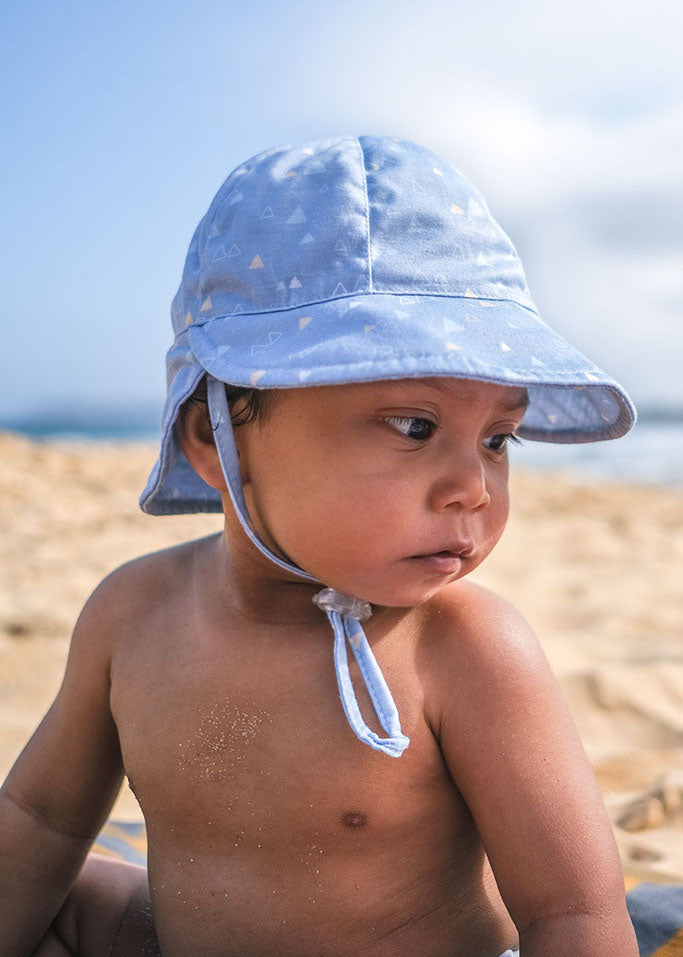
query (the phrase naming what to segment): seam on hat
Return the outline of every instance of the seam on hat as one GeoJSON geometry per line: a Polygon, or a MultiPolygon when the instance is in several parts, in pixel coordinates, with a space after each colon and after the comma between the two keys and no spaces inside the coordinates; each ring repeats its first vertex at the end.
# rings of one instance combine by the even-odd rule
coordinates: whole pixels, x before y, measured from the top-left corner
{"type": "Polygon", "coordinates": [[[365,157],[360,139],[356,138],[356,143],[360,152],[361,166],[361,171],[365,201],[365,210],[366,228],[369,292],[373,293],[373,282],[371,252],[369,200],[367,185],[367,179],[365,167],[365,157]]]}
{"type": "Polygon", "coordinates": [[[182,335],[190,328],[201,328],[217,320],[232,319],[238,320],[250,316],[262,316],[282,313],[305,309],[312,306],[334,303],[347,299],[355,299],[371,296],[402,296],[414,298],[435,298],[465,300],[472,303],[483,302],[510,303],[530,313],[540,320],[539,312],[533,307],[508,297],[499,298],[478,296],[474,297],[434,291],[418,292],[405,290],[387,291],[380,291],[374,290],[351,293],[344,295],[315,300],[311,300],[291,306],[280,306],[276,308],[236,313],[229,312],[207,317],[204,321],[195,320],[176,334],[176,339],[182,335]]]}
{"type": "MultiPolygon", "coordinates": [[[[515,381],[497,371],[501,367],[493,367],[493,372],[468,370],[456,372],[444,365],[442,371],[435,371],[427,374],[436,377],[445,376],[497,382],[503,385],[516,385],[562,387],[580,386],[586,389],[608,388],[620,395],[621,391],[614,381],[604,372],[605,378],[598,381],[585,381],[585,370],[575,371],[555,372],[551,378],[539,380],[537,369],[527,368],[515,370],[515,381]]],[[[394,378],[415,378],[424,377],[425,373],[405,368],[405,364],[425,362],[436,363],[445,356],[444,352],[432,353],[405,353],[391,357],[387,362],[396,368],[356,381],[377,381],[394,378]]],[[[365,358],[354,362],[327,363],[313,369],[313,373],[336,373],[342,371],[355,371],[369,365],[385,367],[381,360],[365,358]]],[[[225,380],[203,366],[206,372],[223,381],[238,385],[247,382],[253,370],[253,366],[233,365],[230,370],[240,377],[240,381],[225,380]]],[[[289,383],[285,385],[265,384],[259,388],[294,388],[305,387],[303,383],[289,383]]],[[[278,375],[287,371],[280,366],[265,369],[267,375],[278,375]]],[[[196,357],[199,364],[203,365],[201,358],[196,357]]]]}

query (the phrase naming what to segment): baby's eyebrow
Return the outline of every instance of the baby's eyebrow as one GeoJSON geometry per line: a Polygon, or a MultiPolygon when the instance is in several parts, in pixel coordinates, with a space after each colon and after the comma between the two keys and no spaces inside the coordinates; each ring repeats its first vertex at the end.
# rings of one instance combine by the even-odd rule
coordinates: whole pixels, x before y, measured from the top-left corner
{"type": "MultiPolygon", "coordinates": [[[[514,412],[520,410],[525,410],[529,405],[530,401],[528,393],[526,389],[521,387],[520,388],[506,387],[506,392],[511,392],[514,394],[508,399],[502,398],[496,407],[502,412],[514,412]]],[[[428,384],[430,387],[442,392],[448,392],[448,383],[436,378],[428,384]]]]}
{"type": "Polygon", "coordinates": [[[510,412],[526,409],[529,405],[530,400],[526,390],[522,390],[521,392],[516,394],[514,398],[506,401],[505,400],[501,401],[500,406],[501,411],[510,412]]]}

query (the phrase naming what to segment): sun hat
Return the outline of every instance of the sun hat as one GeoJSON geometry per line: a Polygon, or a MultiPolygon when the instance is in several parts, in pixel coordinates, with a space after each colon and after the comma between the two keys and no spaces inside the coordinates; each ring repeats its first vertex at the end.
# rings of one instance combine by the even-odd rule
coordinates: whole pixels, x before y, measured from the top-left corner
{"type": "MultiPolygon", "coordinates": [[[[346,136],[266,150],[239,166],[227,177],[193,235],[172,312],[175,340],[167,355],[168,396],[163,410],[161,452],[140,499],[141,508],[152,515],[221,510],[221,497],[192,470],[180,447],[174,429],[179,409],[205,375],[216,442],[237,514],[255,545],[275,562],[305,578],[316,579],[271,553],[253,533],[242,495],[224,383],[263,389],[300,387],[414,377],[452,376],[527,388],[529,404],[517,434],[530,439],[553,442],[587,442],[620,437],[633,426],[636,411],[623,388],[542,321],[532,301],[515,247],[491,215],[484,199],[459,171],[430,151],[410,141],[376,136],[346,136]]],[[[369,745],[396,755],[406,746],[393,703],[358,622],[372,611],[334,593],[319,599],[335,630],[335,659],[344,709],[355,732],[369,745]],[[379,717],[391,739],[374,739],[359,714],[350,679],[343,674],[347,640],[356,654],[379,717]]]]}
{"type": "Polygon", "coordinates": [[[167,358],[168,395],[163,414],[161,455],[141,499],[142,510],[154,514],[221,510],[220,496],[191,469],[177,443],[173,427],[179,408],[205,373],[232,384],[262,388],[294,387],[403,377],[456,376],[527,387],[531,400],[518,435],[548,442],[585,442],[622,436],[634,422],[634,407],[620,386],[542,322],[531,299],[515,248],[491,215],[483,198],[456,169],[427,149],[409,141],[375,136],[346,137],[266,150],[235,169],[222,185],[191,240],[180,287],[171,307],[175,339],[167,358]]]}

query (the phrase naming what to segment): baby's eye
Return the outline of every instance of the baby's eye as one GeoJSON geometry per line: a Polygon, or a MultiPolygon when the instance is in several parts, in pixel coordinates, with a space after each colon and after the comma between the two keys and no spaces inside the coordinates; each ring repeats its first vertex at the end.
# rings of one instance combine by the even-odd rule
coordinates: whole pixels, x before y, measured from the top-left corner
{"type": "Polygon", "coordinates": [[[392,416],[384,418],[384,420],[403,435],[417,441],[423,441],[429,439],[434,433],[437,427],[435,423],[428,419],[420,417],[398,416],[392,416]]]}
{"type": "Polygon", "coordinates": [[[521,440],[513,433],[498,433],[485,440],[484,444],[486,448],[498,453],[502,453],[509,442],[517,444],[521,444],[521,440]]]}

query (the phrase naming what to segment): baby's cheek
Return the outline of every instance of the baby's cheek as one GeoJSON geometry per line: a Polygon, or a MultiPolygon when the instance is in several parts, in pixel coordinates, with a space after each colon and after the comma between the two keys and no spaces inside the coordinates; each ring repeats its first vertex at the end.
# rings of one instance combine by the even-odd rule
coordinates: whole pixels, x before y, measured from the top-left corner
{"type": "Polygon", "coordinates": [[[509,515],[509,496],[507,492],[507,485],[496,496],[492,496],[492,500],[488,509],[487,522],[487,537],[490,543],[490,550],[495,546],[501,537],[505,529],[509,515]]]}

